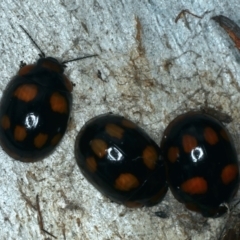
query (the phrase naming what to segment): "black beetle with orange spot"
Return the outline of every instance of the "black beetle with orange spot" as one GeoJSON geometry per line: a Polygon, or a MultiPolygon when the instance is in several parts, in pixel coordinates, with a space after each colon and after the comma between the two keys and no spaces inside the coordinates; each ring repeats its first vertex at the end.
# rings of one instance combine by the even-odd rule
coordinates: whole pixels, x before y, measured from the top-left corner
{"type": "Polygon", "coordinates": [[[111,199],[116,202],[121,203],[129,207],[134,207],[151,206],[156,204],[162,200],[168,189],[166,181],[165,167],[160,153],[160,149],[154,141],[140,128],[134,123],[120,116],[112,114],[103,114],[88,121],[78,134],[75,145],[75,156],[78,164],[83,174],[98,190],[111,199]]]}
{"type": "Polygon", "coordinates": [[[21,27],[41,52],[39,60],[34,64],[26,65],[22,65],[16,76],[10,81],[3,94],[0,105],[0,144],[7,154],[13,158],[25,162],[29,162],[41,160],[52,152],[61,140],[66,130],[72,105],[72,84],[64,74],[65,63],[83,58],[79,58],[68,61],[61,62],[51,57],[45,57],[45,55],[32,39],[30,35],[21,27]]]}
{"type": "Polygon", "coordinates": [[[218,217],[227,212],[227,205],[231,200],[237,191],[239,183],[239,168],[236,150],[233,142],[226,128],[216,119],[206,114],[199,112],[189,112],[179,116],[171,122],[165,131],[161,146],[166,163],[167,169],[167,177],[170,188],[173,194],[177,200],[185,204],[188,209],[199,212],[206,217],[218,217]]]}

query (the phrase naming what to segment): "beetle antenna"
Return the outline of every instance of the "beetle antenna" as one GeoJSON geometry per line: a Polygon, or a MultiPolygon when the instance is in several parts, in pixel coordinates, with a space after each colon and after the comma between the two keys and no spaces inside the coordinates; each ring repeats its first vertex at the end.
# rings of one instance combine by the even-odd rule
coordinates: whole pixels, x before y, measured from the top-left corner
{"type": "Polygon", "coordinates": [[[20,27],[25,33],[36,47],[40,52],[40,56],[43,57],[45,57],[45,54],[33,39],[29,33],[24,29],[22,25],[19,25],[20,27]]]}
{"type": "Polygon", "coordinates": [[[87,58],[99,56],[96,54],[92,55],[89,55],[82,57],[72,59],[68,60],[62,62],[62,64],[64,64],[75,61],[81,60],[87,58]]]}

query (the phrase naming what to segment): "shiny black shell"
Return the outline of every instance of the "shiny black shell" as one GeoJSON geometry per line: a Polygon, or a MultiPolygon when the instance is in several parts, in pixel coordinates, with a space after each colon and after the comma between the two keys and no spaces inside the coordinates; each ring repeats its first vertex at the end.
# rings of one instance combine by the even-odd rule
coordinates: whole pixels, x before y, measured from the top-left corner
{"type": "Polygon", "coordinates": [[[206,217],[219,217],[227,211],[227,207],[223,204],[229,203],[237,191],[239,183],[239,170],[236,150],[233,142],[226,128],[216,119],[206,114],[199,112],[189,112],[179,116],[171,122],[165,131],[162,141],[161,146],[166,163],[167,169],[167,177],[170,188],[177,200],[185,204],[188,209],[199,212],[206,217]]]}
{"type": "Polygon", "coordinates": [[[105,114],[94,118],[87,122],[77,136],[75,144],[75,156],[79,167],[85,177],[102,193],[114,201],[125,205],[131,207],[151,206],[156,204],[161,201],[168,189],[166,182],[165,168],[161,156],[160,148],[156,144],[145,132],[134,123],[120,116],[112,114],[105,114]]]}
{"type": "Polygon", "coordinates": [[[63,72],[65,67],[54,58],[49,57],[47,58],[41,58],[34,64],[23,66],[15,77],[11,80],[3,93],[0,105],[0,144],[7,154],[13,158],[25,162],[30,162],[40,160],[50,154],[55,148],[63,136],[66,130],[72,105],[72,85],[63,72]]]}

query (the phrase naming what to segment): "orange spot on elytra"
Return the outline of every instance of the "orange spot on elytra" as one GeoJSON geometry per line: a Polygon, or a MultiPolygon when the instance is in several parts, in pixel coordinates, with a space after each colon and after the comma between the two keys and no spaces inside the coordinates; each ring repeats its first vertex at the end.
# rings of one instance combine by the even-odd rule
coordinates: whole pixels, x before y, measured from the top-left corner
{"type": "Polygon", "coordinates": [[[51,145],[57,145],[60,140],[61,140],[62,136],[63,135],[59,133],[57,134],[53,137],[51,141],[51,145]]]}
{"type": "Polygon", "coordinates": [[[41,148],[46,142],[48,138],[48,135],[47,134],[39,133],[34,139],[34,144],[36,148],[41,148]]]}
{"type": "Polygon", "coordinates": [[[122,191],[129,191],[139,186],[139,182],[138,180],[133,174],[129,173],[123,173],[119,175],[119,176],[115,181],[115,188],[122,191]]]}
{"type": "Polygon", "coordinates": [[[177,147],[170,147],[168,151],[168,160],[173,163],[176,161],[179,155],[179,148],[177,147]]]}
{"type": "Polygon", "coordinates": [[[22,76],[28,74],[35,66],[35,64],[28,64],[30,65],[26,65],[20,68],[19,72],[18,70],[18,75],[22,76]]]}
{"type": "Polygon", "coordinates": [[[226,31],[232,40],[234,41],[236,48],[240,49],[240,40],[239,36],[236,36],[238,35],[231,30],[226,27],[223,27],[226,31]]]}
{"type": "Polygon", "coordinates": [[[133,208],[138,208],[143,207],[143,204],[139,202],[135,201],[127,201],[129,202],[125,202],[124,204],[126,207],[133,208]]]}
{"type": "Polygon", "coordinates": [[[46,60],[42,61],[41,66],[55,72],[62,73],[63,71],[63,69],[60,63],[56,62],[54,62],[50,60],[44,59],[46,60]]]}
{"type": "Polygon", "coordinates": [[[68,111],[67,102],[64,96],[63,96],[57,92],[55,92],[55,94],[54,92],[50,98],[50,101],[51,107],[54,112],[63,113],[67,113],[68,111]]]}
{"type": "Polygon", "coordinates": [[[110,123],[106,125],[105,129],[108,135],[109,135],[116,138],[121,139],[123,135],[124,131],[125,130],[115,124],[110,124],[110,123]]]}
{"type": "Polygon", "coordinates": [[[66,87],[69,92],[72,92],[73,88],[73,84],[72,83],[65,75],[63,75],[64,81],[66,87]]]}
{"type": "Polygon", "coordinates": [[[1,120],[1,125],[4,130],[8,129],[9,127],[10,129],[10,120],[8,116],[6,115],[4,115],[1,120]]]}
{"type": "Polygon", "coordinates": [[[155,167],[156,163],[158,159],[158,155],[156,150],[155,148],[151,146],[147,146],[144,150],[142,154],[143,159],[144,163],[149,169],[153,170],[155,167]]]}
{"type": "Polygon", "coordinates": [[[163,187],[162,188],[157,194],[156,193],[153,197],[152,196],[150,200],[151,204],[157,204],[165,195],[168,189],[169,188],[163,187]]]}
{"type": "Polygon", "coordinates": [[[207,142],[211,145],[215,145],[218,141],[219,140],[216,132],[210,127],[206,127],[204,130],[204,137],[207,142]]]}
{"type": "Polygon", "coordinates": [[[123,119],[122,121],[122,125],[128,128],[136,128],[136,124],[135,124],[132,122],[126,119],[123,119]]]}
{"type": "Polygon", "coordinates": [[[95,154],[100,158],[104,157],[106,153],[107,149],[107,143],[104,141],[100,139],[93,139],[90,143],[92,149],[95,154]]]}
{"type": "Polygon", "coordinates": [[[14,139],[17,141],[22,141],[26,138],[27,134],[25,127],[17,125],[14,130],[14,139]]]}
{"type": "Polygon", "coordinates": [[[227,133],[223,128],[220,132],[221,136],[227,141],[229,141],[229,137],[227,133]]]}
{"type": "Polygon", "coordinates": [[[28,102],[32,100],[36,97],[38,90],[36,85],[32,84],[23,84],[25,85],[20,85],[15,91],[13,95],[18,98],[18,99],[23,101],[28,102]]]}
{"type": "Polygon", "coordinates": [[[235,164],[230,164],[226,166],[225,166],[222,171],[221,176],[222,182],[226,185],[233,181],[237,177],[239,170],[238,171],[238,166],[235,164]]]}
{"type": "Polygon", "coordinates": [[[239,50],[240,48],[240,44],[239,29],[238,25],[230,19],[224,16],[220,15],[212,18],[214,20],[219,23],[222,28],[226,31],[235,44],[235,45],[239,50]]]}
{"type": "Polygon", "coordinates": [[[182,139],[182,143],[184,150],[186,153],[190,153],[193,149],[197,147],[197,142],[196,138],[190,135],[184,135],[182,139]]]}
{"type": "Polygon", "coordinates": [[[89,171],[93,173],[96,171],[97,167],[97,163],[94,157],[88,157],[86,160],[86,165],[89,171]]]}
{"type": "Polygon", "coordinates": [[[187,209],[192,210],[190,211],[200,212],[200,210],[198,206],[196,204],[192,203],[186,203],[185,205],[187,209]]]}
{"type": "Polygon", "coordinates": [[[181,184],[181,190],[184,192],[192,195],[197,194],[202,194],[206,193],[208,188],[207,181],[202,177],[195,177],[188,180],[181,184]]]}

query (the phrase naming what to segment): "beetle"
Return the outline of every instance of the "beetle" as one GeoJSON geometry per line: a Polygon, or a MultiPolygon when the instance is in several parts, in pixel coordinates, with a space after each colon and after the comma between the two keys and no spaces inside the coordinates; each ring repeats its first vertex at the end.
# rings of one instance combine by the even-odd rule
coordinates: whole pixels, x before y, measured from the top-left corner
{"type": "Polygon", "coordinates": [[[72,106],[72,84],[64,73],[65,64],[69,62],[79,60],[84,58],[96,56],[96,54],[61,62],[52,57],[46,57],[43,52],[24,28],[20,26],[27,35],[39,50],[41,52],[40,57],[36,63],[27,65],[22,64],[16,76],[14,76],[7,86],[3,93],[0,105],[0,143],[4,151],[13,158],[25,162],[32,162],[40,160],[49,155],[59,143],[63,136],[66,130],[72,106]]]}
{"type": "Polygon", "coordinates": [[[81,171],[88,181],[107,197],[114,201],[122,204],[128,207],[134,207],[151,206],[156,204],[162,200],[168,189],[166,178],[164,163],[161,156],[161,151],[159,147],[143,130],[130,120],[118,115],[109,113],[97,116],[88,121],[82,128],[78,134],[75,143],[75,157],[78,165],[81,171]]]}
{"type": "Polygon", "coordinates": [[[166,163],[167,175],[167,179],[171,190],[175,198],[180,202],[184,203],[188,209],[199,212],[205,217],[218,217],[227,212],[227,205],[237,192],[239,184],[239,170],[237,154],[233,141],[229,133],[222,123],[215,118],[205,113],[191,111],[175,118],[167,127],[164,133],[161,145],[164,159],[166,163]]]}

